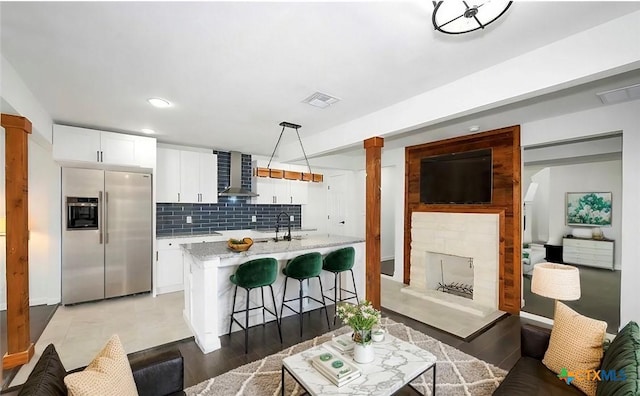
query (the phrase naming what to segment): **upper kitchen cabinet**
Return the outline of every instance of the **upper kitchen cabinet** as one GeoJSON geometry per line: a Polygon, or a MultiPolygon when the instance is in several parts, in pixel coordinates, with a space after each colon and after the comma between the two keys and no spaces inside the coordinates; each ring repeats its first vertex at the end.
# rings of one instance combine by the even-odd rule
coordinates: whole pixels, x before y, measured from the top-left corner
{"type": "Polygon", "coordinates": [[[163,148],[157,148],[157,202],[186,203],[217,203],[217,155],[211,153],[163,148]]]}
{"type": "MultiPolygon", "coordinates": [[[[254,173],[252,183],[252,191],[260,195],[252,199],[252,203],[259,204],[308,204],[308,182],[284,179],[284,174],[282,179],[274,178],[260,177],[255,174],[255,167],[267,168],[268,161],[258,160],[253,162],[254,173]]],[[[306,171],[306,167],[271,162],[271,169],[287,170],[299,172],[306,171]]]]}
{"type": "Polygon", "coordinates": [[[138,136],[60,125],[53,125],[53,156],[56,161],[71,161],[110,165],[135,166],[150,168],[154,167],[156,152],[156,138],[138,136]]]}

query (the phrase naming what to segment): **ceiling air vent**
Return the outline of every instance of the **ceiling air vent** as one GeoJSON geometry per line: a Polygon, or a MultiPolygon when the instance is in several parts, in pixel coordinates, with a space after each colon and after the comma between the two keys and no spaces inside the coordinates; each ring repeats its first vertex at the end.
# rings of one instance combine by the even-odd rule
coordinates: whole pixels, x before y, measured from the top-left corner
{"type": "Polygon", "coordinates": [[[313,106],[321,108],[326,108],[335,103],[339,101],[340,99],[324,93],[316,92],[310,96],[303,101],[303,103],[307,103],[313,106]]]}
{"type": "Polygon", "coordinates": [[[640,84],[633,85],[616,89],[598,93],[596,94],[604,104],[612,104],[624,102],[626,101],[640,99],[640,84]]]}

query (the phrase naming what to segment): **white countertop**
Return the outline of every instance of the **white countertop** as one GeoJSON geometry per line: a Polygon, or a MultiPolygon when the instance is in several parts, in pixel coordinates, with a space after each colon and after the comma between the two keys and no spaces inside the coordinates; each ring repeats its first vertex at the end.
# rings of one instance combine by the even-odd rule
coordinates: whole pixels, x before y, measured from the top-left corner
{"type": "Polygon", "coordinates": [[[235,252],[229,249],[226,241],[220,242],[212,242],[188,244],[181,245],[184,250],[200,261],[207,261],[216,258],[243,257],[287,252],[320,248],[332,246],[346,245],[364,242],[364,238],[344,236],[309,236],[301,239],[294,239],[290,241],[280,241],[276,242],[272,240],[261,242],[254,242],[250,249],[245,252],[235,252]]]}

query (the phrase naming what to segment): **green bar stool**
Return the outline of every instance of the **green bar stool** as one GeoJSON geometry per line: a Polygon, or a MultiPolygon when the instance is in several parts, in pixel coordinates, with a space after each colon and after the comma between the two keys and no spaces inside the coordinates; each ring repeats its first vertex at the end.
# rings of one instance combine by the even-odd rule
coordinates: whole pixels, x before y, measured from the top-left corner
{"type": "MultiPolygon", "coordinates": [[[[355,249],[352,247],[345,247],[329,253],[323,260],[323,270],[331,272],[334,274],[334,287],[328,291],[334,290],[333,298],[326,296],[323,297],[331,301],[335,304],[337,314],[337,304],[340,302],[350,300],[355,298],[357,303],[359,303],[354,275],[352,269],[354,264],[355,254],[355,249]],[[342,280],[339,275],[346,271],[350,271],[354,287],[353,291],[342,288],[342,280]],[[341,294],[346,293],[351,294],[347,297],[343,298],[341,294]],[[338,294],[340,290],[340,297],[338,294]]],[[[335,326],[337,315],[334,313],[334,326],[335,326]]]]}
{"type": "Polygon", "coordinates": [[[302,336],[303,324],[303,298],[308,298],[322,304],[325,311],[328,327],[330,327],[326,304],[325,304],[323,288],[320,276],[322,269],[322,258],[321,254],[317,252],[312,252],[298,256],[290,260],[282,271],[285,276],[285,285],[283,295],[283,299],[280,312],[282,318],[283,311],[285,307],[299,315],[300,336],[302,336]],[[317,278],[319,282],[322,301],[308,295],[303,297],[303,289],[302,281],[307,280],[313,278],[317,278]],[[299,294],[298,298],[286,299],[286,294],[287,282],[290,277],[299,281],[299,294]],[[285,303],[291,302],[299,300],[299,310],[296,310],[285,303]]]}
{"type": "Polygon", "coordinates": [[[245,332],[245,355],[248,351],[248,343],[249,311],[257,309],[262,309],[263,321],[262,325],[264,326],[266,319],[265,310],[275,317],[281,344],[282,342],[282,336],[280,322],[278,316],[274,292],[272,286],[277,277],[277,260],[273,258],[263,258],[248,261],[242,264],[238,267],[234,274],[230,276],[230,280],[235,286],[229,332],[231,335],[232,326],[235,321],[245,332]],[[238,286],[246,290],[246,308],[236,311],[235,309],[238,286]],[[250,290],[260,287],[262,299],[262,305],[250,308],[250,290]],[[265,307],[264,290],[264,286],[268,286],[271,292],[274,312],[265,307]],[[235,314],[245,312],[245,325],[241,324],[234,316],[235,314]]]}

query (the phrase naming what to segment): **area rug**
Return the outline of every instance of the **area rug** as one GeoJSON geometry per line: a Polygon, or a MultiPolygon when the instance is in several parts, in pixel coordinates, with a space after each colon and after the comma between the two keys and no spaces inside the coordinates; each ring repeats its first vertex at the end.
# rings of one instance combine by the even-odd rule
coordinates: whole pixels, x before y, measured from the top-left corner
{"type": "MultiPolygon", "coordinates": [[[[436,394],[454,396],[460,395],[475,396],[491,395],[506,375],[506,371],[473,357],[422,333],[385,317],[382,321],[391,335],[418,346],[432,353],[437,358],[436,383],[436,394]]],[[[300,343],[257,361],[247,364],[193,386],[185,390],[186,396],[254,396],[265,395],[274,396],[279,394],[281,385],[281,365],[284,358],[328,341],[332,336],[349,332],[349,328],[345,326],[337,330],[325,334],[308,341],[300,343]]],[[[432,375],[430,371],[412,382],[413,386],[423,394],[432,395],[432,375]]],[[[299,395],[305,392],[291,377],[286,377],[286,395],[299,395]]]]}

